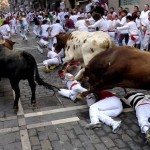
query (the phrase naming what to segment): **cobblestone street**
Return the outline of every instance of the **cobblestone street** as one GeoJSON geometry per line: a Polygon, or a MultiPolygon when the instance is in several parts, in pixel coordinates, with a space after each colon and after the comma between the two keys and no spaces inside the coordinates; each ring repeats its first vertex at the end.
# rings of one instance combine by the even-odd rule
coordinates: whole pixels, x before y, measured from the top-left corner
{"type": "MultiPolygon", "coordinates": [[[[9,82],[7,79],[2,79],[0,86],[0,150],[150,150],[150,146],[145,143],[145,136],[141,132],[136,119],[134,111],[131,109],[124,109],[124,111],[117,119],[122,120],[122,124],[120,129],[117,134],[113,134],[111,128],[103,124],[101,128],[93,130],[88,130],[84,129],[85,125],[90,122],[89,117],[88,108],[85,101],[79,101],[76,103],[74,103],[68,99],[61,96],[57,94],[53,96],[53,92],[41,86],[37,86],[36,94],[37,104],[37,109],[32,109],[30,100],[31,96],[31,92],[27,81],[21,81],[20,84],[21,96],[19,104],[19,112],[16,114],[14,113],[13,108],[14,95],[9,82]]],[[[37,46],[35,36],[31,31],[28,34],[28,41],[23,41],[19,35],[15,35],[12,39],[18,42],[14,47],[14,49],[19,50],[24,50],[29,52],[35,57],[37,64],[40,64],[46,57],[46,51],[42,54],[37,50],[37,46]]],[[[43,72],[43,67],[38,65],[40,75],[45,81],[53,84],[59,87],[63,87],[62,83],[58,76],[58,72],[59,68],[56,69],[47,74],[43,72]]],[[[112,89],[120,96],[124,94],[123,90],[119,88],[112,89]]],[[[138,90],[147,94],[150,92],[142,90],[138,90]]]]}

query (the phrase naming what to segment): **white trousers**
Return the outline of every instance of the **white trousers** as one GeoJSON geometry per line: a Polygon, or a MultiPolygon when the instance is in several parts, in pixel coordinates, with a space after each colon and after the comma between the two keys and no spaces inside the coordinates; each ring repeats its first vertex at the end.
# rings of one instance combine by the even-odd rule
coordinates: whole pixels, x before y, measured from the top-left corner
{"type": "Polygon", "coordinates": [[[49,39],[49,48],[53,51],[55,51],[54,43],[55,45],[57,43],[57,41],[56,37],[49,39]]]}
{"type": "Polygon", "coordinates": [[[78,84],[74,86],[73,86],[71,90],[69,89],[59,89],[61,90],[57,92],[60,94],[61,94],[61,95],[69,98],[74,97],[76,98],[78,95],[88,90],[84,88],[79,84],[78,84]]]}
{"type": "MultiPolygon", "coordinates": [[[[150,122],[148,122],[148,118],[150,118],[150,104],[148,101],[149,104],[147,104],[141,105],[136,108],[136,116],[138,120],[138,123],[141,129],[142,134],[143,133],[146,133],[146,129],[145,131],[144,127],[147,127],[148,130],[150,127],[150,122]]],[[[146,100],[142,103],[147,103],[146,100]]]]}
{"type": "Polygon", "coordinates": [[[119,98],[115,96],[107,98],[106,98],[103,100],[101,100],[90,106],[89,112],[90,114],[90,119],[92,124],[96,124],[100,122],[98,121],[101,121],[107,125],[109,126],[113,126],[115,124],[115,120],[114,120],[110,117],[115,117],[119,115],[123,110],[122,104],[119,98]]]}
{"type": "Polygon", "coordinates": [[[129,39],[127,46],[135,47],[134,46],[136,45],[134,44],[139,44],[140,43],[139,38],[139,36],[133,36],[137,39],[134,41],[132,40],[130,36],[129,39]]]}
{"type": "Polygon", "coordinates": [[[60,63],[58,58],[51,58],[53,59],[48,59],[44,61],[43,62],[44,65],[54,65],[58,66],[60,63]]]}
{"type": "Polygon", "coordinates": [[[34,25],[33,31],[36,36],[40,36],[40,26],[38,25],[34,25]]]}
{"type": "Polygon", "coordinates": [[[142,48],[148,50],[148,46],[150,42],[150,35],[148,35],[146,34],[143,39],[142,44],[142,48]]]}

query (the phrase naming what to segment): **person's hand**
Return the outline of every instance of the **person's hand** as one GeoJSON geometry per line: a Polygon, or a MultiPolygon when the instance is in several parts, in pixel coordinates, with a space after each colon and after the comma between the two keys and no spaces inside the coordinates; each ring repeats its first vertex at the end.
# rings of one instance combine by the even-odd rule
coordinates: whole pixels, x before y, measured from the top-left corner
{"type": "Polygon", "coordinates": [[[82,97],[86,97],[90,92],[88,91],[86,91],[82,93],[81,94],[82,97]]]}

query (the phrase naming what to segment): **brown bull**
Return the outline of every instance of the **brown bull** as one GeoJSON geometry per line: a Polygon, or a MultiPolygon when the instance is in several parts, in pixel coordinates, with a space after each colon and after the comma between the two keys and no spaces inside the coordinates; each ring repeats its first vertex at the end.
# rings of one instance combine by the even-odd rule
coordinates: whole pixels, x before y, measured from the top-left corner
{"type": "Polygon", "coordinates": [[[121,47],[117,47],[111,48],[98,54],[94,57],[91,60],[88,64],[85,69],[84,76],[84,78],[89,79],[90,84],[92,85],[89,91],[85,93],[83,93],[83,96],[85,96],[89,93],[93,92],[97,90],[108,89],[116,87],[128,88],[143,89],[149,90],[150,88],[150,53],[126,46],[119,46],[121,47]]]}

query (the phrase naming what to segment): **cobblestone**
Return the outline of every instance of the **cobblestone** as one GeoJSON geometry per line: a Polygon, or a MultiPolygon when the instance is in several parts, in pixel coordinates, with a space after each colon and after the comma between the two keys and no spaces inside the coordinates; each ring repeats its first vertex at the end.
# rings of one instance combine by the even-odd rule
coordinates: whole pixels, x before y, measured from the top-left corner
{"type": "Polygon", "coordinates": [[[41,144],[42,150],[52,150],[52,148],[51,144],[49,140],[45,140],[41,141],[41,144]]]}
{"type": "Polygon", "coordinates": [[[32,136],[34,137],[30,137],[30,141],[32,146],[39,145],[40,144],[39,140],[37,136],[32,136]]]}
{"type": "Polygon", "coordinates": [[[63,135],[61,134],[60,133],[59,138],[61,142],[65,142],[69,141],[69,137],[68,139],[67,135],[63,135]]]}
{"type": "Polygon", "coordinates": [[[50,133],[48,136],[51,142],[52,141],[59,140],[58,135],[55,133],[50,133]]]}
{"type": "Polygon", "coordinates": [[[95,144],[96,150],[108,150],[106,147],[103,143],[99,144],[95,144]]]}
{"type": "Polygon", "coordinates": [[[105,146],[108,148],[114,147],[115,145],[113,141],[108,137],[101,137],[102,142],[104,142],[105,146]]]}

